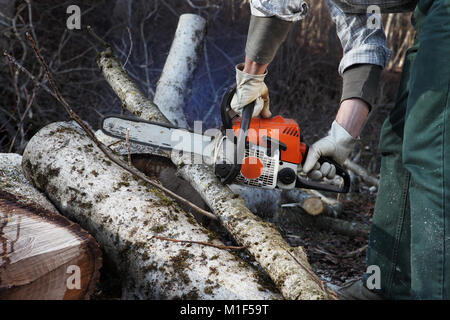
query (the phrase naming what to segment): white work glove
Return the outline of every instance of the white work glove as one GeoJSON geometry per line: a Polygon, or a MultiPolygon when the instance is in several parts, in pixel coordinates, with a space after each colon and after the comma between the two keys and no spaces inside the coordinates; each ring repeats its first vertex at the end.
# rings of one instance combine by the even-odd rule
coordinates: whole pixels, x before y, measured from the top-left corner
{"type": "Polygon", "coordinates": [[[262,117],[266,118],[270,118],[272,115],[269,109],[269,98],[268,89],[264,82],[264,79],[267,74],[267,70],[263,75],[254,75],[246,73],[242,71],[244,64],[240,64],[236,66],[236,92],[231,101],[231,109],[241,115],[244,107],[254,101],[256,101],[252,117],[256,117],[261,114],[262,117]]]}
{"type": "Polygon", "coordinates": [[[330,179],[334,178],[336,171],[335,165],[325,162],[321,165],[318,163],[318,159],[323,156],[329,157],[335,160],[338,164],[342,165],[353,149],[356,141],[340,124],[334,121],[327,136],[314,143],[309,149],[305,163],[303,167],[303,171],[308,174],[309,177],[314,180],[319,180],[325,177],[330,179]]]}

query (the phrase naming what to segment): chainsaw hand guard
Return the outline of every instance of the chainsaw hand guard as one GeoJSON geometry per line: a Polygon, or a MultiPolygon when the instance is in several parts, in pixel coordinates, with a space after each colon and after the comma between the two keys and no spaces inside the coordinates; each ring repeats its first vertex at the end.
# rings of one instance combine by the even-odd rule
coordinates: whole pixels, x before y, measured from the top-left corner
{"type": "MultiPolygon", "coordinates": [[[[232,164],[228,164],[220,163],[215,165],[215,170],[216,174],[220,179],[223,184],[229,184],[233,182],[239,174],[241,170],[241,165],[245,155],[245,151],[248,132],[253,113],[255,102],[253,102],[244,107],[242,114],[241,120],[241,124],[236,144],[234,146],[234,161],[232,164]]],[[[222,108],[222,119],[228,119],[224,124],[225,129],[232,129],[225,127],[232,121],[229,117],[226,109],[222,108]]],[[[234,94],[235,88],[231,88],[232,92],[229,90],[226,95],[227,101],[228,103],[228,98],[234,94]]]]}

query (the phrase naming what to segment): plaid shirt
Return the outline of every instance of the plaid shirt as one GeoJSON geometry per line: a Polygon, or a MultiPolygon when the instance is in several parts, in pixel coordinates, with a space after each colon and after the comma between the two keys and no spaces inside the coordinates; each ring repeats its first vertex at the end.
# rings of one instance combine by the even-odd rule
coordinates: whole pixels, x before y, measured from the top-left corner
{"type": "MultiPolygon", "coordinates": [[[[356,64],[373,64],[385,67],[391,55],[391,51],[386,47],[386,38],[381,20],[381,15],[378,13],[367,13],[367,7],[374,4],[379,6],[381,12],[392,12],[409,11],[418,2],[414,0],[372,0],[368,1],[362,0],[327,0],[327,5],[332,19],[336,25],[337,34],[341,42],[343,50],[343,57],[339,66],[339,73],[341,74],[350,66],[356,64]],[[369,19],[374,24],[368,23],[369,19]]],[[[294,21],[300,20],[306,15],[307,7],[303,0],[279,0],[275,1],[263,0],[251,0],[251,9],[253,15],[262,16],[276,16],[283,20],[294,21]]]]}

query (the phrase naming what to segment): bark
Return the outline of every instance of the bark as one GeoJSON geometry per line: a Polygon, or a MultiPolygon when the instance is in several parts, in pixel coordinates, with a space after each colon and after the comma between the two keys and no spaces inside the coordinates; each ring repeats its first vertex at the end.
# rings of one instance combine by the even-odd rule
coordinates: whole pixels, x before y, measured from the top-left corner
{"type": "Polygon", "coordinates": [[[27,181],[22,172],[21,168],[22,156],[14,154],[0,154],[0,299],[87,299],[93,291],[99,278],[99,269],[102,263],[101,253],[95,240],[78,225],[59,214],[53,205],[27,181]]]}
{"type": "Polygon", "coordinates": [[[153,101],[170,122],[176,126],[186,128],[188,125],[184,113],[183,106],[186,105],[187,99],[190,95],[185,93],[190,91],[191,82],[203,44],[203,40],[206,32],[206,20],[199,16],[194,14],[184,14],[180,16],[176,32],[167,58],[156,89],[153,101]]]}
{"type": "MultiPolygon", "coordinates": [[[[190,165],[186,160],[176,155],[172,155],[172,161],[178,166],[180,175],[194,187],[228,231],[239,244],[244,245],[260,265],[269,275],[286,299],[321,299],[330,298],[326,288],[312,271],[303,248],[299,247],[293,248],[287,244],[273,225],[263,221],[252,213],[246,206],[242,199],[235,196],[228,187],[222,185],[215,176],[211,167],[203,165],[190,165]]],[[[139,117],[148,120],[158,120],[163,123],[169,123],[154,104],[148,101],[125,72],[116,58],[108,50],[99,54],[97,62],[105,78],[121,100],[124,106],[139,117]]]]}
{"type": "Polygon", "coordinates": [[[136,116],[141,118],[158,122],[168,122],[167,118],[160,112],[155,104],[146,98],[137,85],[123,70],[118,59],[113,54],[110,48],[108,48],[97,57],[97,62],[103,72],[105,78],[109,84],[117,84],[111,87],[123,103],[123,107],[136,116]],[[127,81],[119,81],[122,83],[119,83],[115,80],[119,78],[127,81]],[[103,69],[107,70],[109,72],[105,72],[103,69]]]}
{"type": "Polygon", "coordinates": [[[129,299],[173,299],[177,298],[206,299],[270,299],[281,297],[271,289],[260,286],[260,274],[228,251],[193,243],[181,243],[163,240],[156,237],[180,240],[197,241],[223,245],[212,233],[197,224],[191,215],[185,212],[181,207],[158,190],[147,185],[110,161],[76,124],[70,123],[54,123],[42,129],[31,139],[24,152],[23,165],[25,174],[39,189],[43,190],[61,212],[71,219],[78,222],[94,236],[109,258],[115,263],[122,278],[123,288],[122,297],[129,299]]]}

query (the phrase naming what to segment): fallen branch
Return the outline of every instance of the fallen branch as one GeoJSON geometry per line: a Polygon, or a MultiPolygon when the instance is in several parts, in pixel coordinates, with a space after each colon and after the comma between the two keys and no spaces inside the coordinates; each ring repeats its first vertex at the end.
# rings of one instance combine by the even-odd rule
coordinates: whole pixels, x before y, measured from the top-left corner
{"type": "Polygon", "coordinates": [[[362,180],[374,186],[378,187],[379,185],[379,180],[368,173],[368,171],[359,165],[352,161],[348,159],[344,162],[344,166],[348,169],[352,171],[356,174],[361,177],[362,180]]]}
{"type": "Polygon", "coordinates": [[[348,253],[343,256],[346,258],[357,256],[364,252],[367,249],[368,245],[364,245],[364,246],[348,253]]]}
{"type": "Polygon", "coordinates": [[[350,221],[334,218],[323,216],[316,217],[314,222],[319,228],[327,230],[332,230],[338,233],[352,237],[359,236],[364,238],[368,238],[370,229],[369,225],[358,222],[350,221]]]}
{"type": "Polygon", "coordinates": [[[304,213],[302,209],[296,208],[290,208],[286,207],[281,210],[279,219],[282,219],[292,225],[293,224],[301,228],[308,226],[319,228],[325,230],[331,230],[337,233],[352,237],[359,236],[364,238],[368,238],[370,229],[369,225],[358,222],[353,222],[322,215],[314,216],[304,213]]]}

